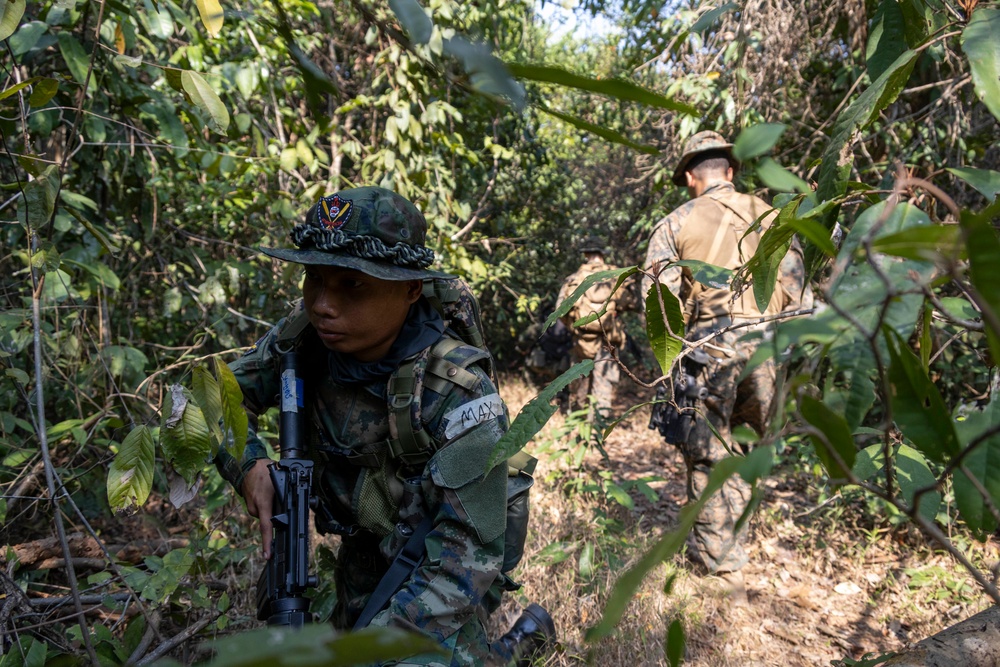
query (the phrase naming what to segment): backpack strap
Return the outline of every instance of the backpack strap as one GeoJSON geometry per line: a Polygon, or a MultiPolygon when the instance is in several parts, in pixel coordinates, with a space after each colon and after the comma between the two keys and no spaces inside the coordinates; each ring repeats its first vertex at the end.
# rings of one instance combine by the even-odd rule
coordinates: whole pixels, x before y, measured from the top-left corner
{"type": "Polygon", "coordinates": [[[473,364],[492,361],[489,353],[448,337],[443,337],[428,349],[403,362],[390,378],[387,388],[390,434],[389,446],[390,454],[408,466],[421,466],[434,455],[435,449],[431,436],[423,426],[435,416],[422,414],[422,398],[425,390],[430,390],[445,396],[456,385],[469,391],[473,390],[479,381],[479,377],[467,368],[473,364]]]}

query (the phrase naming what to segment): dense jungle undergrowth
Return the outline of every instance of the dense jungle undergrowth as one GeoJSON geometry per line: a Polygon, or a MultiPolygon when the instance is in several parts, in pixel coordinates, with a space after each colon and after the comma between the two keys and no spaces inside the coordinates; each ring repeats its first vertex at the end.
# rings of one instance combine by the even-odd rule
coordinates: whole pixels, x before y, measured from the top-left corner
{"type": "MultiPolygon", "coordinates": [[[[584,631],[600,618],[617,575],[674,525],[685,498],[683,464],[678,454],[647,427],[648,411],[634,412],[606,441],[603,453],[593,445],[580,450],[579,415],[556,414],[531,447],[539,456],[528,551],[515,576],[524,585],[493,618],[491,632],[502,633],[528,602],[539,602],[554,615],[560,640],[544,665],[668,665],[663,641],[672,620],[682,619],[687,638],[685,665],[708,667],[756,665],[811,666],[897,650],[983,608],[973,580],[910,526],[887,519],[873,521],[860,498],[831,497],[809,454],[790,444],[778,458],[784,476],[767,481],[760,510],[750,524],[751,560],[746,569],[748,604],[735,605],[714,578],[701,576],[682,554],[659,566],[638,591],[614,634],[592,645],[584,642],[584,631]]],[[[262,564],[255,526],[229,491],[211,492],[177,510],[168,502],[166,480],[159,481],[144,513],[122,520],[88,512],[98,539],[88,537],[85,525],[66,516],[86,616],[95,627],[108,628],[94,637],[99,655],[135,656],[137,665],[164,656],[186,665],[206,661],[211,642],[261,625],[255,618],[254,586],[262,564]],[[128,581],[147,597],[171,595],[165,605],[122,594],[108,595],[102,586],[111,576],[101,547],[112,553],[128,581]]],[[[72,655],[83,652],[65,579],[65,561],[40,503],[23,504],[4,530],[4,621],[31,622],[32,632],[72,655]],[[30,591],[31,603],[20,598],[11,576],[30,591]]],[[[502,381],[502,392],[514,413],[538,391],[512,375],[502,381]]],[[[999,553],[994,541],[960,543],[973,562],[995,562],[999,553]]],[[[647,391],[629,384],[618,398],[620,409],[642,398],[647,391]]],[[[320,560],[337,546],[336,539],[319,539],[320,560]]]]}

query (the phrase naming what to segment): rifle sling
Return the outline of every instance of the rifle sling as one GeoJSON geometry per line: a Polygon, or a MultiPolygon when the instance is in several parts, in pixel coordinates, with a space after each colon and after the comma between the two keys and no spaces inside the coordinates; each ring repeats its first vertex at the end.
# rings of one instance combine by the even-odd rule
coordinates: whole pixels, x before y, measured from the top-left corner
{"type": "Polygon", "coordinates": [[[433,525],[433,515],[428,515],[419,524],[395,558],[370,597],[364,609],[353,627],[354,631],[367,627],[378,613],[386,606],[391,598],[421,563],[425,555],[424,542],[433,525]]]}

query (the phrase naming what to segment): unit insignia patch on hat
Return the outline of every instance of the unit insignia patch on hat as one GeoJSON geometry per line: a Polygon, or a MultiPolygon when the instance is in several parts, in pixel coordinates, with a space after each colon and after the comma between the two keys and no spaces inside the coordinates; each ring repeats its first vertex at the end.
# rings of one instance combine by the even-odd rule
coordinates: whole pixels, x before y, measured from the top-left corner
{"type": "Polygon", "coordinates": [[[338,195],[334,195],[321,199],[317,208],[317,214],[322,225],[329,229],[338,229],[346,223],[350,218],[352,210],[352,205],[350,201],[343,199],[338,195]]]}

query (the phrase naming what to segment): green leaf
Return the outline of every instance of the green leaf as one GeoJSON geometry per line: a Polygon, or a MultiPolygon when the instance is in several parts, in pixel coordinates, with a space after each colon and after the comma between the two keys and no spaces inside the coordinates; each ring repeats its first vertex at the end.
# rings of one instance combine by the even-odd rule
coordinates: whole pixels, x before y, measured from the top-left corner
{"type": "Polygon", "coordinates": [[[831,239],[829,231],[822,224],[815,220],[803,218],[790,220],[787,223],[793,230],[811,243],[828,257],[834,257],[837,253],[836,249],[831,239]]]}
{"type": "Polygon", "coordinates": [[[593,360],[587,359],[571,367],[548,385],[534,398],[525,405],[511,424],[509,430],[503,435],[494,448],[493,455],[486,469],[490,470],[498,464],[505,461],[518,452],[539,432],[558,408],[553,403],[559,393],[573,381],[592,372],[594,367],[593,360]]]}
{"type": "Polygon", "coordinates": [[[155,447],[151,433],[146,426],[138,426],[129,433],[121,444],[108,472],[107,489],[109,504],[117,516],[128,516],[135,513],[148,497],[152,485],[155,447]]]}
{"type": "MultiPolygon", "coordinates": [[[[48,25],[41,21],[31,21],[22,25],[18,28],[16,33],[9,38],[9,44],[14,57],[18,58],[26,53],[35,47],[42,35],[48,31],[48,25]]],[[[4,23],[0,18],[0,26],[4,23]]],[[[0,27],[0,33],[4,28],[0,27]]]]}
{"type": "Polygon", "coordinates": [[[918,358],[905,346],[905,342],[896,332],[886,328],[885,337],[891,361],[888,375],[890,394],[889,398],[894,420],[904,435],[922,452],[939,463],[944,463],[959,452],[960,447],[947,409],[939,391],[924,371],[918,358]]]}
{"type": "Polygon", "coordinates": [[[493,55],[489,47],[481,43],[474,43],[458,34],[443,42],[442,48],[445,53],[458,59],[470,77],[474,90],[493,97],[500,96],[509,100],[517,111],[523,110],[526,99],[525,91],[519,82],[513,77],[504,63],[493,55]]]}
{"type": "Polygon", "coordinates": [[[970,268],[969,273],[972,283],[982,300],[983,320],[987,328],[989,346],[994,359],[1000,359],[1000,272],[996,271],[1000,263],[1000,241],[992,224],[992,216],[997,213],[988,209],[979,215],[974,214],[968,210],[962,210],[960,217],[960,223],[969,257],[970,268]]]}
{"type": "Polygon", "coordinates": [[[684,628],[680,619],[674,619],[668,628],[665,652],[670,667],[679,667],[682,663],[685,654],[686,640],[684,628]]]}
{"type": "Polygon", "coordinates": [[[778,123],[765,123],[751,126],[743,130],[735,140],[732,151],[735,158],[741,162],[766,154],[772,149],[786,129],[786,125],[778,123]]]}
{"type": "MultiPolygon", "coordinates": [[[[90,57],[83,47],[70,32],[59,32],[57,37],[60,51],[74,79],[82,85],[88,82],[88,73],[90,66],[90,57]]],[[[96,82],[94,77],[90,77],[87,90],[92,93],[96,88],[96,82]]]]}
{"type": "MultiPolygon", "coordinates": [[[[203,365],[194,366],[191,384],[192,395],[204,414],[206,422],[217,444],[221,444],[224,440],[221,424],[223,417],[222,399],[220,387],[212,375],[203,365]]],[[[213,447],[213,456],[215,448],[213,447]]]]}
{"type": "Polygon", "coordinates": [[[806,421],[822,433],[824,437],[809,435],[817,454],[827,471],[831,479],[846,479],[854,464],[857,451],[850,429],[846,420],[823,403],[809,395],[803,394],[799,401],[799,409],[802,416],[806,421]]]}
{"type": "Polygon", "coordinates": [[[763,158],[756,164],[756,171],[762,182],[770,189],[782,192],[797,192],[805,194],[812,192],[810,185],[805,181],[783,167],[771,158],[763,158]]]}
{"type": "Polygon", "coordinates": [[[702,284],[712,288],[721,289],[728,288],[733,275],[733,271],[729,269],[697,260],[689,259],[691,260],[679,260],[672,263],[672,266],[688,267],[693,279],[702,284]]]}
{"type": "Polygon", "coordinates": [[[866,61],[870,79],[875,80],[885,72],[892,64],[908,47],[905,34],[905,24],[902,11],[896,0],[881,0],[872,19],[866,51],[866,61]]]}
{"type": "Polygon", "coordinates": [[[774,292],[777,283],[780,266],[792,243],[792,234],[790,228],[785,225],[775,225],[766,231],[762,237],[759,246],[770,250],[770,255],[760,255],[752,270],[752,285],[757,309],[762,313],[766,311],[774,292]],[[778,239],[786,239],[780,245],[776,245],[778,239]]]}
{"type": "Polygon", "coordinates": [[[987,200],[992,202],[1000,192],[1000,172],[985,169],[965,168],[948,168],[947,170],[967,183],[982,194],[987,200]]]}
{"type": "Polygon", "coordinates": [[[680,102],[641,87],[631,82],[616,78],[606,79],[598,79],[579,75],[557,67],[541,65],[528,65],[517,63],[508,63],[507,67],[515,77],[546,83],[550,83],[601,94],[611,98],[637,102],[647,105],[693,116],[699,115],[699,111],[693,106],[680,102]]]}
{"type": "MultiPolygon", "coordinates": [[[[1000,435],[995,433],[980,442],[964,459],[962,468],[954,473],[953,482],[956,502],[960,515],[981,540],[994,533],[998,527],[996,519],[990,510],[989,505],[977,486],[986,489],[992,507],[1000,507],[1000,435]],[[968,475],[972,475],[979,485],[974,484],[968,475]]],[[[954,423],[963,450],[988,431],[1000,427],[1000,401],[995,396],[984,408],[972,410],[954,423]]]]}
{"type": "Polygon", "coordinates": [[[253,630],[212,642],[216,654],[212,661],[213,667],[256,667],[320,665],[327,667],[350,667],[361,664],[393,662],[418,654],[441,653],[441,646],[432,638],[394,628],[370,628],[348,633],[339,632],[328,623],[315,623],[299,628],[269,627],[253,630]],[[253,652],[247,652],[247,646],[253,646],[253,652]]]}
{"type": "Polygon", "coordinates": [[[608,141],[619,144],[649,155],[660,155],[659,150],[652,146],[637,143],[617,132],[588,122],[576,117],[542,106],[535,107],[544,112],[587,132],[594,134],[608,141]]]}
{"type": "Polygon", "coordinates": [[[246,412],[242,405],[243,397],[238,381],[228,366],[220,361],[216,360],[215,365],[216,373],[221,396],[223,423],[226,430],[226,447],[237,461],[241,461],[248,434],[248,420],[246,412]]]}
{"type": "Polygon", "coordinates": [[[960,237],[960,228],[956,225],[935,225],[915,227],[881,237],[872,243],[873,250],[890,255],[918,261],[932,261],[941,265],[952,265],[964,255],[960,237]]]}
{"type": "Polygon", "coordinates": [[[580,552],[578,563],[578,571],[581,578],[588,579],[592,577],[594,573],[595,567],[594,559],[595,555],[595,548],[593,542],[586,542],[580,552]]]}
{"type": "Polygon", "coordinates": [[[646,297],[645,304],[647,337],[655,357],[660,366],[662,375],[668,374],[676,358],[683,348],[683,336],[685,332],[684,318],[678,298],[664,285],[657,282],[652,285],[646,297]],[[657,290],[661,295],[666,313],[666,318],[656,295],[657,290]]]}
{"type": "Polygon", "coordinates": [[[16,94],[20,91],[30,86],[36,82],[41,80],[41,77],[34,77],[9,87],[0,92],[0,101],[16,94]]]}
{"type": "Polygon", "coordinates": [[[704,506],[731,476],[738,474],[750,484],[769,474],[773,464],[774,454],[773,446],[764,446],[753,450],[745,457],[728,457],[715,464],[709,475],[708,481],[698,500],[685,506],[680,511],[675,529],[667,532],[660,539],[641,559],[618,578],[609,596],[600,622],[586,632],[586,641],[595,642],[607,637],[613,632],[646,575],[664,561],[672,557],[684,546],[687,536],[704,506]]]}
{"type": "Polygon", "coordinates": [[[7,40],[17,29],[26,7],[26,0],[4,0],[0,6],[0,41],[7,40]]]}
{"type": "Polygon", "coordinates": [[[222,101],[203,77],[196,72],[184,69],[181,73],[181,85],[194,104],[208,114],[210,126],[218,132],[223,134],[227,131],[230,121],[229,113],[222,101]]]}
{"type": "MultiPolygon", "coordinates": [[[[936,485],[936,479],[922,454],[916,450],[906,445],[899,445],[892,448],[894,478],[903,499],[908,507],[912,508],[915,502],[919,502],[919,512],[927,521],[934,521],[938,513],[942,498],[940,493],[936,491],[924,491],[936,485]],[[917,491],[923,491],[918,498],[917,491]]],[[[874,479],[876,475],[885,474],[884,448],[882,444],[874,444],[859,452],[853,470],[856,477],[862,480],[874,482],[879,481],[874,479]]]]}
{"type": "Polygon", "coordinates": [[[177,589],[181,582],[182,578],[186,576],[195,562],[195,557],[190,548],[183,548],[170,551],[163,557],[161,567],[151,576],[146,581],[141,592],[142,598],[155,602],[162,603],[177,589]]]}
{"type": "Polygon", "coordinates": [[[413,41],[418,44],[424,44],[429,41],[433,28],[433,23],[424,10],[416,0],[389,0],[389,6],[399,21],[401,25],[413,41]]]}
{"type": "Polygon", "coordinates": [[[163,423],[160,430],[160,439],[164,458],[185,481],[190,485],[211,458],[212,450],[210,432],[201,408],[191,400],[191,392],[179,385],[171,386],[163,405],[163,423]]]}
{"type": "Polygon", "coordinates": [[[33,91],[28,100],[30,106],[37,108],[45,106],[55,95],[58,92],[59,84],[58,80],[51,78],[44,78],[34,87],[33,91]]]}
{"type": "MultiPolygon", "coordinates": [[[[877,117],[879,113],[896,99],[908,80],[920,51],[906,50],[850,105],[837,118],[832,135],[823,154],[818,178],[817,197],[820,202],[837,199],[844,194],[853,162],[853,151],[849,150],[855,131],[865,128],[877,117]]],[[[831,230],[836,220],[837,208],[833,208],[824,217],[824,226],[831,230]]]]}
{"type": "Polygon", "coordinates": [[[976,94],[997,120],[1000,120],[1000,38],[1000,9],[982,5],[973,11],[971,19],[961,36],[960,43],[968,58],[974,87],[976,94]]]}
{"type": "Polygon", "coordinates": [[[691,28],[689,32],[700,33],[714,26],[721,16],[728,12],[737,10],[741,7],[736,3],[728,3],[719,7],[713,8],[703,13],[691,28]]]}
{"type": "Polygon", "coordinates": [[[222,29],[224,21],[224,12],[218,0],[196,0],[197,5],[201,20],[207,31],[210,37],[216,37],[222,29]]]}

